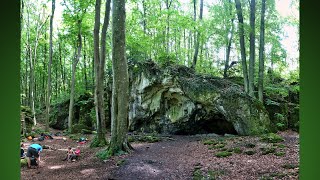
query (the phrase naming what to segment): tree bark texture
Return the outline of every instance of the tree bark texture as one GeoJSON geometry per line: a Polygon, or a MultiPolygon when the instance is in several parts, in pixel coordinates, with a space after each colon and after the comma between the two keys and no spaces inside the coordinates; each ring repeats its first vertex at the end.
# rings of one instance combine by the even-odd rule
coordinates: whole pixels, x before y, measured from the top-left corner
{"type": "Polygon", "coordinates": [[[266,1],[264,0],[262,0],[261,15],[260,35],[260,39],[259,54],[259,71],[258,88],[258,93],[259,99],[262,103],[263,101],[263,91],[264,73],[264,49],[265,41],[264,43],[265,27],[265,19],[266,1]]]}
{"type": "Polygon", "coordinates": [[[111,115],[112,119],[111,124],[111,140],[109,150],[110,154],[112,155],[118,151],[122,150],[129,151],[129,145],[127,141],[128,120],[129,94],[129,86],[128,67],[126,58],[125,27],[125,0],[113,0],[112,15],[112,38],[113,46],[112,50],[113,74],[112,102],[112,110],[111,115]]]}
{"type": "Polygon", "coordinates": [[[55,0],[52,0],[52,13],[50,19],[50,46],[49,55],[48,72],[47,90],[46,103],[46,114],[45,125],[45,129],[48,133],[49,129],[49,123],[50,109],[50,105],[51,87],[51,68],[53,53],[52,37],[53,33],[53,22],[55,7],[55,0]]]}
{"type": "Polygon", "coordinates": [[[255,61],[255,7],[256,5],[255,0],[251,0],[250,7],[250,51],[249,68],[249,78],[248,76],[249,84],[249,95],[253,97],[255,96],[254,93],[254,77],[255,69],[254,71],[255,61]]]}
{"type": "Polygon", "coordinates": [[[244,29],[243,24],[244,26],[243,20],[242,9],[240,0],[235,0],[237,13],[239,24],[239,36],[240,44],[241,56],[242,68],[244,80],[244,86],[245,92],[249,93],[248,92],[249,89],[248,84],[248,73],[247,68],[246,55],[245,46],[244,33],[244,29]]]}

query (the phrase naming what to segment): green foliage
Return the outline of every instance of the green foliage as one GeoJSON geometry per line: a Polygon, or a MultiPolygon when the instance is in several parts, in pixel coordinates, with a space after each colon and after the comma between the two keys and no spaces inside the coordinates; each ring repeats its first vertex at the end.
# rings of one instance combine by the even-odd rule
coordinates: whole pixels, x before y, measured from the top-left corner
{"type": "Polygon", "coordinates": [[[265,142],[272,143],[276,143],[284,141],[284,139],[280,136],[274,133],[267,133],[269,134],[265,134],[261,136],[261,140],[265,142]]]}
{"type": "Polygon", "coordinates": [[[260,154],[265,155],[272,153],[275,153],[276,149],[275,147],[262,147],[264,148],[260,148],[260,149],[262,153],[260,154]]]}
{"type": "Polygon", "coordinates": [[[235,147],[234,149],[233,147],[233,152],[238,154],[242,153],[242,151],[239,147],[235,147]]]}
{"type": "Polygon", "coordinates": [[[98,135],[95,135],[95,136],[90,144],[90,146],[91,148],[96,147],[103,147],[109,144],[107,142],[106,140],[102,141],[101,142],[98,138],[98,135]]]}
{"type": "Polygon", "coordinates": [[[84,129],[85,133],[86,132],[90,131],[91,132],[90,128],[83,124],[79,123],[80,124],[76,124],[72,125],[72,132],[70,133],[82,133],[84,129]]]}
{"type": "Polygon", "coordinates": [[[247,143],[246,142],[245,147],[250,148],[254,148],[256,145],[252,143],[247,143]]]}
{"type": "Polygon", "coordinates": [[[218,143],[219,142],[214,141],[216,140],[210,139],[206,139],[208,140],[204,140],[203,143],[205,145],[214,145],[218,143]]]}
{"type": "Polygon", "coordinates": [[[117,165],[118,167],[123,165],[127,162],[126,159],[120,159],[122,160],[118,160],[116,163],[116,167],[117,165]]]}
{"type": "Polygon", "coordinates": [[[128,142],[145,142],[152,143],[161,141],[161,138],[155,135],[151,134],[149,135],[134,135],[128,136],[128,142]]]}
{"type": "Polygon", "coordinates": [[[215,156],[220,158],[225,157],[231,156],[233,154],[230,152],[226,151],[222,151],[217,153],[216,152],[215,156]]]}
{"type": "Polygon", "coordinates": [[[285,169],[294,169],[300,166],[297,164],[285,163],[287,164],[282,165],[281,167],[285,169]]]}
{"type": "Polygon", "coordinates": [[[110,153],[109,153],[108,149],[105,149],[101,150],[96,153],[96,157],[97,157],[102,160],[105,160],[109,158],[110,157],[110,153]]]}
{"type": "Polygon", "coordinates": [[[274,155],[279,156],[284,156],[286,153],[283,151],[278,151],[280,152],[275,152],[274,155]]]}
{"type": "Polygon", "coordinates": [[[252,150],[248,150],[244,152],[244,153],[248,155],[252,155],[256,153],[256,151],[252,150]]]}

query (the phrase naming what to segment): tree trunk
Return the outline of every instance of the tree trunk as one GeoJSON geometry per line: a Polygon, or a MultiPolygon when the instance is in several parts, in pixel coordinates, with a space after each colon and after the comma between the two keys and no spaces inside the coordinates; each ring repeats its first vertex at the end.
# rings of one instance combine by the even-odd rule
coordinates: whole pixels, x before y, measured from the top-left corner
{"type": "Polygon", "coordinates": [[[95,9],[95,13],[94,36],[94,59],[95,81],[95,105],[97,125],[97,136],[95,141],[90,146],[103,146],[107,144],[105,136],[106,131],[104,103],[104,83],[103,85],[106,53],[106,32],[108,27],[110,14],[110,7],[111,1],[107,0],[106,4],[104,22],[101,34],[101,53],[100,51],[99,42],[100,20],[101,0],[96,0],[95,9]]]}
{"type": "Polygon", "coordinates": [[[129,86],[128,67],[126,58],[125,27],[125,0],[117,0],[113,1],[112,14],[112,42],[113,46],[112,51],[113,73],[112,105],[112,110],[111,115],[112,119],[111,124],[111,140],[109,148],[109,155],[113,155],[117,152],[122,150],[125,151],[130,151],[130,146],[127,140],[128,121],[129,93],[129,86]]]}
{"type": "Polygon", "coordinates": [[[249,95],[253,97],[255,97],[254,92],[254,76],[255,70],[254,72],[255,58],[255,9],[256,3],[255,5],[255,0],[251,0],[250,7],[250,51],[249,68],[249,78],[248,76],[249,84],[249,95]]]}
{"type": "Polygon", "coordinates": [[[52,41],[53,29],[53,22],[55,7],[55,0],[52,0],[52,12],[50,20],[50,48],[49,55],[48,72],[47,90],[46,103],[46,112],[45,127],[45,131],[49,132],[49,125],[50,109],[50,105],[51,87],[51,68],[53,53],[52,41]]]}
{"type": "Polygon", "coordinates": [[[86,60],[87,62],[86,45],[86,39],[84,35],[84,45],[83,52],[84,50],[83,54],[84,52],[83,56],[84,70],[84,76],[85,86],[85,90],[88,90],[89,89],[88,86],[87,70],[87,64],[86,60]]]}
{"type": "Polygon", "coordinates": [[[235,19],[230,20],[232,21],[231,24],[232,22],[232,26],[229,33],[230,33],[230,39],[229,37],[226,51],[226,59],[225,63],[224,74],[223,73],[224,78],[227,78],[228,77],[227,72],[229,68],[230,55],[232,42],[233,36],[233,27],[234,29],[233,20],[235,19]]]}
{"type": "Polygon", "coordinates": [[[69,109],[68,126],[68,131],[71,132],[72,132],[72,128],[73,114],[74,96],[75,86],[75,82],[76,68],[78,63],[81,56],[82,43],[81,32],[81,20],[78,20],[78,36],[77,49],[77,53],[75,56],[72,66],[72,74],[71,85],[70,100],[69,109]]]}
{"type": "MultiPolygon", "coordinates": [[[[226,54],[226,58],[224,72],[223,77],[226,78],[228,77],[227,73],[229,68],[230,55],[231,47],[233,36],[234,22],[234,18],[232,18],[231,21],[231,27],[227,35],[228,42],[227,43],[226,54]],[[228,37],[229,35],[230,33],[230,38],[228,37]]],[[[231,0],[229,0],[229,10],[231,17],[232,15],[232,11],[231,0]]]]}
{"type": "Polygon", "coordinates": [[[245,92],[249,93],[248,92],[249,89],[248,84],[248,74],[247,70],[246,55],[245,47],[244,34],[244,29],[243,24],[244,26],[243,19],[242,10],[240,0],[235,0],[236,5],[237,13],[239,24],[239,38],[240,42],[241,58],[242,66],[244,81],[244,86],[245,92]]]}
{"type": "Polygon", "coordinates": [[[266,4],[265,0],[262,0],[261,15],[260,35],[260,39],[259,56],[259,72],[258,87],[258,91],[259,99],[263,104],[263,91],[264,73],[264,43],[265,25],[265,16],[266,4]]]}
{"type": "Polygon", "coordinates": [[[104,77],[105,71],[106,51],[106,39],[107,31],[109,23],[110,15],[110,8],[111,0],[107,0],[105,10],[104,24],[103,25],[101,35],[101,50],[100,59],[98,79],[98,91],[99,89],[98,98],[98,108],[100,113],[101,129],[102,134],[101,135],[100,139],[101,141],[105,141],[106,126],[105,119],[106,121],[105,114],[104,92],[104,77]]]}
{"type": "MultiPolygon", "coordinates": [[[[196,66],[198,54],[200,42],[200,30],[198,30],[197,36],[195,40],[196,40],[195,51],[193,59],[193,62],[191,68],[194,69],[196,68],[196,66]]],[[[203,0],[200,0],[200,12],[199,19],[201,23],[203,11],[203,0]]]]}

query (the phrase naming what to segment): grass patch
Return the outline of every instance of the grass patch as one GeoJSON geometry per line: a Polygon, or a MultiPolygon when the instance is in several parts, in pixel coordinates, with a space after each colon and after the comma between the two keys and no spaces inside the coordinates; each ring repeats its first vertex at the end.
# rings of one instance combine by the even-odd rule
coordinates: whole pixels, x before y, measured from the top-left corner
{"type": "Polygon", "coordinates": [[[210,180],[214,180],[219,176],[225,174],[225,172],[221,170],[216,170],[218,171],[212,170],[208,170],[207,179],[210,180]]]}
{"type": "Polygon", "coordinates": [[[250,148],[254,148],[256,145],[252,143],[248,143],[244,145],[246,146],[244,147],[250,148]]]}
{"type": "Polygon", "coordinates": [[[123,165],[127,162],[126,159],[121,159],[123,160],[118,160],[116,164],[117,167],[118,165],[118,167],[123,165]]]}
{"type": "Polygon", "coordinates": [[[281,149],[283,149],[287,147],[283,144],[274,143],[273,146],[277,147],[281,149]]]}
{"type": "Polygon", "coordinates": [[[269,134],[265,134],[261,136],[261,141],[271,143],[276,143],[284,141],[284,139],[280,136],[274,133],[267,133],[269,134]]]}
{"type": "Polygon", "coordinates": [[[217,153],[216,152],[215,156],[220,158],[225,157],[231,156],[233,154],[230,152],[226,151],[222,151],[217,153]]]}
{"type": "Polygon", "coordinates": [[[243,152],[248,155],[252,155],[256,153],[257,152],[253,150],[250,150],[243,152]]]}
{"type": "Polygon", "coordinates": [[[204,140],[203,143],[205,145],[215,145],[219,142],[214,141],[216,140],[210,139],[206,139],[208,140],[204,140]]]}
{"type": "Polygon", "coordinates": [[[278,151],[280,152],[275,152],[274,155],[279,156],[284,156],[286,153],[282,151],[278,151]]]}
{"type": "Polygon", "coordinates": [[[296,164],[290,164],[288,163],[283,165],[280,167],[287,169],[294,169],[300,166],[296,164]]]}
{"type": "Polygon", "coordinates": [[[204,176],[201,170],[201,166],[196,165],[194,168],[193,175],[192,173],[193,180],[203,180],[204,178],[204,176]]]}
{"type": "Polygon", "coordinates": [[[145,142],[152,143],[161,141],[161,138],[157,136],[153,135],[130,135],[132,136],[128,136],[128,142],[145,142]]]}
{"type": "Polygon", "coordinates": [[[235,153],[239,154],[243,152],[239,147],[236,147],[232,149],[234,153],[235,153]]]}
{"type": "Polygon", "coordinates": [[[262,150],[262,155],[270,154],[271,153],[275,153],[276,148],[274,147],[268,147],[264,148],[260,148],[261,152],[262,150]]]}

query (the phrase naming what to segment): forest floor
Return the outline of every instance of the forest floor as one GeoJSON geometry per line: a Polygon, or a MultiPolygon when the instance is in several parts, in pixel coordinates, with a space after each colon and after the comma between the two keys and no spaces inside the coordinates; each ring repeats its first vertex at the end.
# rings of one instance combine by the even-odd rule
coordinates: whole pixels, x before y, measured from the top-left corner
{"type": "MultiPolygon", "coordinates": [[[[204,179],[240,180],[267,179],[299,179],[299,134],[292,131],[278,132],[278,134],[285,139],[281,143],[266,143],[261,141],[259,137],[245,136],[226,137],[220,136],[220,137],[204,135],[186,136],[172,136],[161,141],[152,143],[142,142],[131,142],[134,150],[129,154],[113,157],[104,161],[99,159],[94,155],[103,148],[90,148],[89,146],[92,135],[88,136],[89,142],[80,146],[81,150],[81,156],[79,160],[74,162],[62,161],[66,156],[66,150],[68,146],[75,147],[79,145],[76,141],[71,139],[66,136],[67,140],[65,142],[62,136],[53,136],[54,139],[37,142],[54,148],[56,150],[50,149],[44,149],[41,155],[41,166],[37,169],[29,169],[26,167],[21,167],[21,180],[41,180],[48,179],[53,180],[72,179],[76,180],[85,179],[106,179],[129,180],[139,180],[137,179],[154,180],[167,179],[173,180],[204,179]],[[233,151],[231,156],[225,157],[216,157],[215,153],[223,151],[233,151]]],[[[26,148],[33,142],[25,142],[26,148]]]]}

